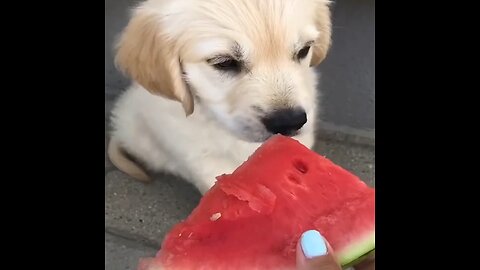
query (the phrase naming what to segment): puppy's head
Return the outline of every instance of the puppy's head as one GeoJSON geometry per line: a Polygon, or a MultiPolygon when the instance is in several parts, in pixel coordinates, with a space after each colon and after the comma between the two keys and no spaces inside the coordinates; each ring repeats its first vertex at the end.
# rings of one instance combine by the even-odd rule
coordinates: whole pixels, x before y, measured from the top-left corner
{"type": "Polygon", "coordinates": [[[330,13],[327,0],[149,0],[136,9],[118,44],[117,63],[125,72],[149,91],[180,102],[188,116],[194,111],[194,105],[220,123],[225,128],[238,137],[248,141],[263,141],[273,134],[296,135],[309,125],[308,120],[313,116],[316,95],[315,82],[310,68],[324,59],[330,46],[330,13]]]}

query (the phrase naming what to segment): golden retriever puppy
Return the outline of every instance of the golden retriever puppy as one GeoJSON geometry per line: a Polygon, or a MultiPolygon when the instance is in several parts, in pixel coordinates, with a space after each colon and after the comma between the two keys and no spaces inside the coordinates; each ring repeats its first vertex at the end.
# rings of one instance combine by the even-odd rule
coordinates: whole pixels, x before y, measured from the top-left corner
{"type": "Polygon", "coordinates": [[[128,24],[118,40],[116,54],[116,65],[133,80],[133,84],[120,96],[112,112],[112,133],[109,149],[110,160],[122,171],[140,180],[149,180],[149,172],[162,171],[177,175],[195,185],[201,193],[206,192],[215,182],[218,175],[231,172],[249,157],[260,144],[275,133],[293,137],[308,147],[313,146],[317,108],[319,97],[316,89],[317,77],[312,67],[322,62],[328,52],[331,41],[331,27],[329,2],[325,0],[147,0],[135,8],[128,24]]]}

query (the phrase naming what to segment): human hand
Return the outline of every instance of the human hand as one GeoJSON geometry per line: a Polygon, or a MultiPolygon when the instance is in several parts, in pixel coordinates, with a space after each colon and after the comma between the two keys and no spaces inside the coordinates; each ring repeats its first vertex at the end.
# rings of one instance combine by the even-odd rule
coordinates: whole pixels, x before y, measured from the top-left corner
{"type": "Polygon", "coordinates": [[[318,231],[314,230],[310,230],[303,233],[297,245],[296,259],[297,263],[297,270],[342,270],[342,269],[336,260],[333,254],[332,250],[326,240],[322,237],[318,231]]]}
{"type": "MultiPolygon", "coordinates": [[[[310,230],[303,233],[297,245],[296,259],[297,263],[297,270],[342,270],[341,265],[337,262],[332,249],[326,240],[321,235],[318,231],[310,230]]],[[[375,270],[375,260],[374,255],[367,258],[355,266],[355,270],[375,270]]]]}

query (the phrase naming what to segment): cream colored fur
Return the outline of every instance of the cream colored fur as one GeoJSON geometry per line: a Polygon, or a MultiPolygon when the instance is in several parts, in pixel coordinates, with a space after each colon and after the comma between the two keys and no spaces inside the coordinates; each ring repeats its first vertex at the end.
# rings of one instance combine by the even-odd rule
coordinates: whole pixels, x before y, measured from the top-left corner
{"type": "Polygon", "coordinates": [[[271,136],[259,120],[260,116],[280,108],[300,106],[306,110],[308,120],[295,138],[310,148],[314,143],[315,123],[319,96],[316,89],[317,78],[312,67],[323,61],[330,46],[330,14],[327,1],[323,0],[149,0],[140,4],[134,11],[130,21],[118,41],[116,59],[118,67],[133,79],[133,83],[119,98],[112,112],[112,139],[109,148],[110,159],[122,171],[140,180],[148,180],[149,176],[138,164],[125,156],[124,151],[135,157],[150,171],[163,171],[175,174],[193,183],[203,194],[213,185],[218,175],[231,172],[243,162],[266,139],[271,136]],[[238,74],[221,72],[213,68],[209,60],[220,55],[240,56],[246,68],[238,74]],[[313,45],[305,58],[297,61],[295,55],[306,44],[311,41],[313,45]]]}

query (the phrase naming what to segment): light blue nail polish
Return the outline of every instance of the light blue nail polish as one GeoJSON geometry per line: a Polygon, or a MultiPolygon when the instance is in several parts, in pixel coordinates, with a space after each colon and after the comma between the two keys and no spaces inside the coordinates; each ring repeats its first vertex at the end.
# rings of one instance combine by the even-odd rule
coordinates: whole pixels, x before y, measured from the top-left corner
{"type": "Polygon", "coordinates": [[[326,244],[323,238],[319,232],[315,230],[310,230],[305,232],[304,232],[301,237],[301,244],[300,242],[305,257],[310,259],[315,257],[322,256],[327,254],[327,249],[326,244]]]}

